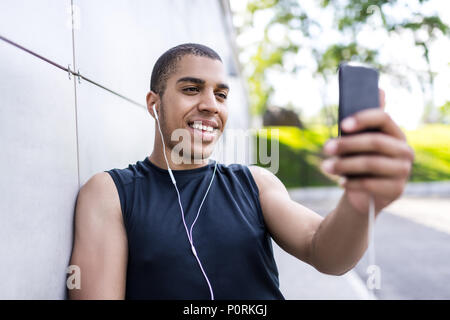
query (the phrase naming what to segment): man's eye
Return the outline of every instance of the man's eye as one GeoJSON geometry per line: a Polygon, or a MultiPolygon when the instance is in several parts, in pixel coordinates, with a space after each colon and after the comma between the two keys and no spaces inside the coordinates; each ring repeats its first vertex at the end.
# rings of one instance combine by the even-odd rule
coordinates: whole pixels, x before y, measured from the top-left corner
{"type": "Polygon", "coordinates": [[[218,93],[218,97],[219,96],[223,99],[227,99],[227,95],[222,93],[218,93]]]}
{"type": "Polygon", "coordinates": [[[184,88],[183,91],[188,92],[198,92],[198,88],[194,87],[187,87],[189,88],[184,88]]]}

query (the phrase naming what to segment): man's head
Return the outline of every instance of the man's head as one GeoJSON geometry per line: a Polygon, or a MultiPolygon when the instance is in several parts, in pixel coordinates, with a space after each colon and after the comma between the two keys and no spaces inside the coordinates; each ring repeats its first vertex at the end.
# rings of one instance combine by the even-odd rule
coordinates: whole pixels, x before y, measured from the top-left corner
{"type": "Polygon", "coordinates": [[[164,94],[166,87],[167,80],[176,70],[177,64],[185,55],[191,55],[201,57],[205,57],[223,62],[220,57],[215,51],[208,47],[200,44],[189,43],[179,45],[168,50],[159,57],[153,68],[150,85],[150,90],[158,94],[162,97],[164,94]]]}
{"type": "MultiPolygon", "coordinates": [[[[198,159],[206,159],[212,154],[215,143],[222,133],[226,123],[228,114],[226,102],[229,89],[226,83],[226,73],[219,55],[211,49],[205,46],[197,44],[182,44],[167,51],[158,59],[154,67],[151,78],[151,90],[147,95],[147,105],[149,112],[153,115],[153,105],[155,105],[166,145],[172,150],[179,142],[179,134],[173,142],[171,137],[175,130],[184,132],[189,138],[191,156],[189,160],[198,159]],[[204,131],[195,125],[202,124],[204,131]]],[[[160,138],[155,136],[157,144],[160,138]]],[[[155,135],[160,135],[158,130],[155,135]]]]}

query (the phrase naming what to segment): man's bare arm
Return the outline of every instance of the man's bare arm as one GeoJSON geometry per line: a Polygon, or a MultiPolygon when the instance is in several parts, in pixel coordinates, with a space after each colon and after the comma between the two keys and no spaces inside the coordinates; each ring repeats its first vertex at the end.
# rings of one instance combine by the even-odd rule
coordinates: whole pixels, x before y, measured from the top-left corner
{"type": "Polygon", "coordinates": [[[255,166],[249,166],[259,190],[259,196],[265,222],[272,237],[282,249],[301,260],[309,264],[322,273],[334,275],[342,275],[353,267],[360,259],[367,247],[367,233],[368,229],[367,218],[355,212],[353,208],[342,198],[337,208],[324,218],[313,211],[291,199],[286,188],[278,178],[269,171],[263,168],[255,166]]]}
{"type": "Polygon", "coordinates": [[[301,260],[312,265],[312,240],[323,219],[320,215],[298,203],[291,199],[287,190],[283,184],[276,176],[266,169],[256,166],[248,166],[259,189],[259,196],[261,207],[266,225],[270,234],[275,241],[282,249],[301,260]]]}
{"type": "Polygon", "coordinates": [[[279,179],[268,170],[255,166],[249,166],[259,190],[259,196],[265,222],[272,237],[282,249],[301,260],[311,265],[324,274],[341,275],[355,265],[367,248],[367,220],[360,214],[355,214],[353,209],[342,200],[336,209],[324,218],[316,213],[291,199],[285,187],[279,179]]]}
{"type": "Polygon", "coordinates": [[[291,200],[284,185],[270,171],[256,167],[250,167],[259,189],[260,200],[266,224],[275,241],[287,252],[310,264],[323,273],[340,275],[351,269],[360,259],[367,247],[369,195],[373,197],[376,214],[400,196],[407,182],[414,158],[414,152],[408,145],[402,131],[382,109],[372,108],[353,115],[353,127],[342,126],[344,131],[355,132],[370,128],[379,128],[381,133],[361,133],[357,135],[342,137],[329,142],[325,147],[325,153],[333,157],[323,162],[323,168],[326,172],[340,176],[353,176],[341,184],[345,191],[337,207],[323,220],[310,210],[291,200]]]}
{"type": "Polygon", "coordinates": [[[93,176],[80,190],[77,201],[75,219],[75,230],[74,245],[70,264],[79,266],[81,273],[81,289],[72,289],[68,290],[69,299],[124,299],[125,295],[127,259],[128,252],[126,232],[124,227],[119,197],[114,182],[108,173],[102,172],[93,176]]]}

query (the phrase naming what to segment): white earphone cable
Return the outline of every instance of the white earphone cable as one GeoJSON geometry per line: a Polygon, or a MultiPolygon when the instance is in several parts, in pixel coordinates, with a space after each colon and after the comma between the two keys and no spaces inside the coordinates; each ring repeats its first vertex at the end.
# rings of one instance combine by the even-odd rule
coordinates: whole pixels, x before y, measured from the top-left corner
{"type": "Polygon", "coordinates": [[[373,195],[369,195],[369,204],[368,227],[368,266],[366,272],[369,276],[366,283],[369,290],[373,291],[373,290],[377,289],[377,290],[381,289],[381,269],[376,265],[375,256],[375,238],[374,234],[375,222],[375,200],[373,195]]]}
{"type": "Polygon", "coordinates": [[[211,300],[214,300],[214,295],[212,287],[200,260],[198,256],[193,242],[192,231],[195,224],[199,216],[200,211],[206,197],[209,191],[215,176],[217,165],[217,161],[215,161],[215,165],[213,174],[209,185],[206,192],[200,205],[196,216],[191,226],[190,231],[188,231],[187,225],[185,221],[185,216],[184,211],[182,206],[180,194],[176,184],[176,181],[168,162],[165,150],[165,145],[159,121],[156,110],[153,104],[153,110],[156,118],[161,139],[163,146],[163,152],[164,156],[168,169],[169,174],[173,184],[177,193],[178,201],[181,211],[182,220],[189,242],[191,246],[191,250],[198,263],[204,277],[208,285],[211,297],[211,300]]]}
{"type": "Polygon", "coordinates": [[[369,203],[368,231],[369,251],[369,265],[375,265],[375,253],[374,232],[375,215],[374,200],[374,196],[370,194],[369,203]]]}

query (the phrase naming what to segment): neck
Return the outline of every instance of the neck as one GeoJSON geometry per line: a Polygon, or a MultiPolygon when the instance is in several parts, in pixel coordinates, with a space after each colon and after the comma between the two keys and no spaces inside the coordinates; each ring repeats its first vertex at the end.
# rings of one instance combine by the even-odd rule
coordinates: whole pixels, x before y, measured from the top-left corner
{"type": "MultiPolygon", "coordinates": [[[[208,165],[208,159],[202,159],[200,164],[200,160],[192,161],[186,161],[187,163],[183,162],[179,164],[173,162],[171,158],[171,150],[166,146],[165,154],[166,152],[167,161],[169,165],[172,170],[186,170],[198,168],[208,165]]],[[[159,167],[168,170],[167,165],[162,148],[162,144],[155,143],[155,145],[151,155],[149,156],[149,160],[154,164],[159,167]]]]}

